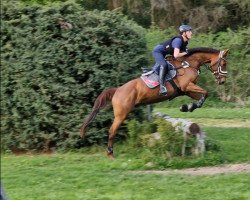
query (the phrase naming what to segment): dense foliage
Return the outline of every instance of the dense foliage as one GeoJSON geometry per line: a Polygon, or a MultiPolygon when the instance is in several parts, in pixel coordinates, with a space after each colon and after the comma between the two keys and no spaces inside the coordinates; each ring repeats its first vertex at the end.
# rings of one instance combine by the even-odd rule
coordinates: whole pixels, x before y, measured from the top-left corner
{"type": "MultiPolygon", "coordinates": [[[[224,31],[228,28],[235,30],[243,26],[250,26],[250,0],[205,0],[207,1],[194,0],[135,0],[75,0],[85,7],[86,9],[91,10],[97,9],[100,10],[119,10],[142,26],[148,28],[152,25],[156,25],[162,28],[167,28],[170,26],[178,26],[182,23],[187,23],[193,26],[197,30],[201,32],[205,32],[209,30],[216,31],[224,31]]],[[[62,2],[66,0],[21,0],[27,2],[36,2],[44,4],[55,1],[62,2]]]]}
{"type": "MultiPolygon", "coordinates": [[[[82,144],[78,137],[80,125],[92,106],[96,97],[104,89],[118,86],[133,78],[137,77],[140,67],[144,65],[146,60],[144,57],[146,45],[142,29],[132,22],[127,20],[123,15],[113,12],[86,11],[77,4],[71,3],[62,3],[47,7],[36,5],[25,6],[12,1],[10,2],[3,2],[1,18],[2,22],[1,27],[1,59],[2,63],[1,96],[1,128],[3,148],[18,149],[44,149],[56,145],[60,147],[74,147],[82,144]]],[[[89,143],[106,141],[108,129],[112,119],[112,112],[103,112],[93,124],[93,128],[89,130],[89,136],[85,142],[89,143]]]]}

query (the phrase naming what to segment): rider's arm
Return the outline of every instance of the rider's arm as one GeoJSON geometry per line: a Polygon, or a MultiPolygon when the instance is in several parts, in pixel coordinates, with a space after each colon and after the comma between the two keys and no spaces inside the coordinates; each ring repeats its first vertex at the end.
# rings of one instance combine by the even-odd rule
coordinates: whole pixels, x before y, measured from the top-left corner
{"type": "Polygon", "coordinates": [[[175,38],[172,42],[172,46],[174,49],[174,50],[173,54],[174,58],[178,58],[183,56],[187,54],[186,52],[180,52],[180,49],[182,44],[182,40],[179,38],[175,38]]]}
{"type": "Polygon", "coordinates": [[[178,58],[183,56],[188,54],[186,53],[188,52],[180,52],[180,49],[178,48],[174,48],[174,55],[173,53],[174,58],[178,58]]]}

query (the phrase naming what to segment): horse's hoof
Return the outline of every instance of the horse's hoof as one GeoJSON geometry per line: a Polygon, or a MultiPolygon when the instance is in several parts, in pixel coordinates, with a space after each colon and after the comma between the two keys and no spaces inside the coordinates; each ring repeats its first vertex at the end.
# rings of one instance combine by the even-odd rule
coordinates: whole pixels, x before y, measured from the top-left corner
{"type": "Polygon", "coordinates": [[[110,160],[114,160],[114,158],[113,154],[107,154],[107,155],[110,160]]]}
{"type": "Polygon", "coordinates": [[[194,103],[188,105],[188,110],[189,112],[193,112],[193,109],[194,111],[197,107],[198,106],[194,103]]]}
{"type": "Polygon", "coordinates": [[[188,112],[189,111],[188,106],[187,104],[183,104],[180,108],[180,111],[183,112],[188,112]]]}

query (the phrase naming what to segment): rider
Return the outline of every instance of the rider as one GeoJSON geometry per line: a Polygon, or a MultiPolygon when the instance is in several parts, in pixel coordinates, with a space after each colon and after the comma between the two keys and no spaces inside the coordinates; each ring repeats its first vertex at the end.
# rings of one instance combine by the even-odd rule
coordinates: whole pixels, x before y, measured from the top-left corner
{"type": "Polygon", "coordinates": [[[167,89],[165,86],[165,77],[167,73],[169,70],[169,66],[168,61],[164,60],[166,55],[171,55],[175,57],[173,58],[178,58],[187,55],[187,50],[188,40],[191,39],[192,35],[192,30],[191,26],[187,25],[182,25],[179,27],[179,31],[180,35],[172,38],[154,47],[152,54],[155,59],[156,63],[156,65],[154,65],[153,69],[158,75],[159,73],[160,90],[159,94],[162,95],[166,95],[167,93],[167,89]]]}

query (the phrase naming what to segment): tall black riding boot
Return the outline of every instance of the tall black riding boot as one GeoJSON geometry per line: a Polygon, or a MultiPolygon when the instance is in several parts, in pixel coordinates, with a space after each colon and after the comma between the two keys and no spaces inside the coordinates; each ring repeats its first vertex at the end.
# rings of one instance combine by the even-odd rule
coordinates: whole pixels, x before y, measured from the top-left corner
{"type": "Polygon", "coordinates": [[[161,95],[165,96],[167,93],[167,89],[165,85],[165,78],[168,66],[160,66],[159,78],[160,86],[160,90],[159,95],[161,95]]]}

